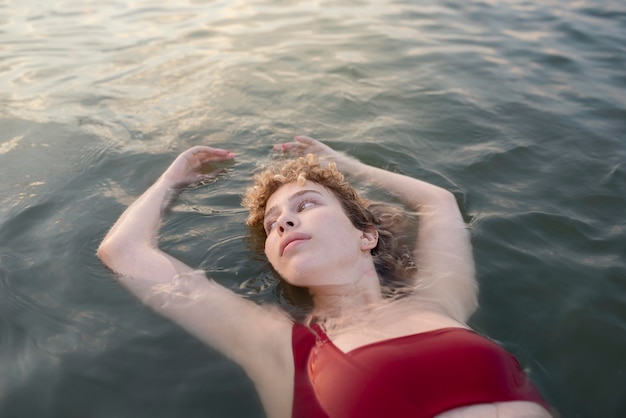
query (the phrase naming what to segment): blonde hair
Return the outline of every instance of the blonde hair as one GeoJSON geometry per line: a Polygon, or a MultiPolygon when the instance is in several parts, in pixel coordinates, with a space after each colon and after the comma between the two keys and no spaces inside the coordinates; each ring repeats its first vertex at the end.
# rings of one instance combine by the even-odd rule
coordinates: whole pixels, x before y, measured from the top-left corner
{"type": "Polygon", "coordinates": [[[304,184],[307,180],[316,183],[326,188],[333,193],[342,206],[346,215],[357,229],[364,230],[368,227],[374,227],[379,235],[378,244],[371,252],[376,270],[384,285],[396,287],[407,285],[407,280],[413,278],[416,270],[409,244],[402,236],[407,230],[408,216],[401,210],[395,206],[383,203],[374,203],[362,198],[333,163],[323,167],[315,155],[310,154],[296,159],[275,162],[254,176],[253,184],[247,188],[242,203],[250,211],[246,224],[251,227],[259,230],[265,240],[265,234],[261,227],[267,203],[272,194],[282,186],[289,183],[304,184]]]}

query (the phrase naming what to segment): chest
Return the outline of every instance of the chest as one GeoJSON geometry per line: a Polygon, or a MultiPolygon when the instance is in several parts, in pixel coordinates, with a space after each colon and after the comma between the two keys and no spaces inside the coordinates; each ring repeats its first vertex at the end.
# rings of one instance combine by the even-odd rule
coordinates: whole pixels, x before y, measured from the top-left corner
{"type": "Polygon", "coordinates": [[[345,353],[364,346],[395,338],[427,332],[443,328],[450,328],[454,327],[467,328],[466,325],[440,314],[434,312],[415,310],[411,312],[401,311],[397,312],[381,310],[354,318],[350,321],[345,321],[337,323],[332,322],[326,326],[328,336],[336,347],[345,353]]]}
{"type": "Polygon", "coordinates": [[[373,417],[386,416],[420,418],[430,417],[462,405],[510,400],[512,393],[519,392],[522,399],[528,395],[524,375],[515,359],[491,341],[468,330],[452,327],[382,340],[361,346],[345,353],[329,340],[322,338],[311,352],[307,367],[318,400],[330,416],[346,416],[373,417]]]}

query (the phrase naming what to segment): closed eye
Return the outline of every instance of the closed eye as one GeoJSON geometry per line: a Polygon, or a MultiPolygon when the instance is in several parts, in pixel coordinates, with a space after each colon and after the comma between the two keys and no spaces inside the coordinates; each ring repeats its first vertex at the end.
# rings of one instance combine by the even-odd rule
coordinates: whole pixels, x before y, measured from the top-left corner
{"type": "Polygon", "coordinates": [[[267,235],[272,230],[275,228],[276,224],[276,220],[274,219],[268,219],[264,224],[264,228],[267,235]]]}
{"type": "Polygon", "coordinates": [[[297,207],[299,212],[307,209],[316,205],[317,205],[317,202],[313,199],[312,199],[306,198],[308,199],[303,199],[303,200],[299,202],[297,207]]]}

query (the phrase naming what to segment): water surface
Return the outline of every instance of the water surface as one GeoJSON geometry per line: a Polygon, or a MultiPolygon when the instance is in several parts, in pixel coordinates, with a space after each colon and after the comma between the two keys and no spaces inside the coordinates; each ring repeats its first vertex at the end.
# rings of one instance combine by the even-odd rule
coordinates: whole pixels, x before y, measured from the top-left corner
{"type": "Polygon", "coordinates": [[[263,417],[254,389],[238,367],[146,309],[123,291],[94,256],[98,243],[124,208],[152,183],[180,150],[201,143],[235,150],[238,161],[214,185],[185,192],[171,209],[162,231],[162,248],[253,300],[269,302],[278,298],[264,264],[243,245],[245,211],[239,206],[240,194],[258,163],[268,159],[270,146],[300,133],[316,137],[367,162],[430,181],[453,190],[472,229],[481,290],[481,306],[471,324],[515,353],[545,396],[564,417],[620,417],[626,415],[626,241],[624,214],[626,203],[626,8],[621,1],[341,1],[41,1],[27,0],[0,4],[0,318],[0,417],[263,417]]]}

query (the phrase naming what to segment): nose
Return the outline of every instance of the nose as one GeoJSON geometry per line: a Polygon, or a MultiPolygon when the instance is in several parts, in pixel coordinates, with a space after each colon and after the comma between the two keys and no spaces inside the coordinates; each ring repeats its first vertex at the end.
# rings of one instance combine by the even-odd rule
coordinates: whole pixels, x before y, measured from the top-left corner
{"type": "Polygon", "coordinates": [[[297,223],[296,219],[293,217],[286,214],[282,216],[277,220],[277,227],[278,231],[281,235],[286,232],[286,231],[295,227],[297,223]]]}

